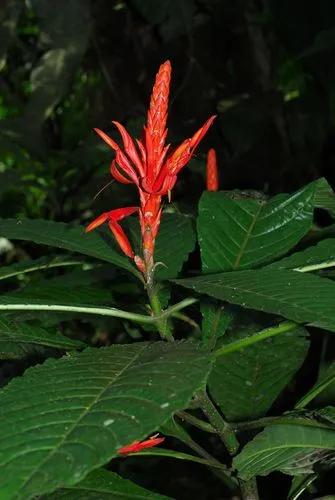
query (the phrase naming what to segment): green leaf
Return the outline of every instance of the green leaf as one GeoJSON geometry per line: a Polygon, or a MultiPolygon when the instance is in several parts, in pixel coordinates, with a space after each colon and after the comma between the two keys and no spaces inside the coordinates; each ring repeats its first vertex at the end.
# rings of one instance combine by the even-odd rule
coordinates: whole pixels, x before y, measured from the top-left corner
{"type": "Polygon", "coordinates": [[[47,347],[65,350],[77,349],[85,346],[85,344],[79,341],[71,339],[56,331],[51,332],[40,327],[26,323],[17,323],[4,318],[0,318],[0,359],[13,359],[22,358],[41,347],[47,347]]]}
{"type": "Polygon", "coordinates": [[[57,256],[52,259],[48,257],[42,257],[38,259],[32,260],[26,260],[13,264],[9,266],[2,266],[0,269],[0,280],[23,274],[41,270],[46,270],[57,267],[72,266],[82,265],[82,262],[77,259],[70,258],[67,256],[57,256]]]}
{"type": "Polygon", "coordinates": [[[198,231],[203,270],[206,274],[216,272],[255,267],[270,262],[279,256],[284,254],[298,243],[301,238],[306,234],[312,225],[315,185],[309,185],[292,195],[278,195],[267,201],[252,198],[246,199],[233,199],[223,192],[205,192],[200,201],[198,223],[198,231]]]}
{"type": "Polygon", "coordinates": [[[293,269],[305,272],[317,270],[335,266],[335,238],[330,238],[321,241],[321,242],[302,251],[294,253],[293,254],[278,261],[274,262],[267,266],[267,268],[278,269],[293,269]]]}
{"type": "Polygon", "coordinates": [[[323,377],[321,377],[319,381],[310,389],[310,391],[301,398],[295,406],[296,409],[301,409],[306,407],[310,402],[327,389],[334,391],[335,387],[335,363],[332,363],[328,368],[325,373],[323,377]]]}
{"type": "Polygon", "coordinates": [[[186,279],[174,280],[177,284],[190,288],[199,293],[204,293],[216,298],[249,308],[269,313],[278,314],[294,321],[320,327],[335,332],[335,283],[331,280],[310,274],[287,270],[269,269],[264,269],[223,273],[186,279]]]}
{"type": "Polygon", "coordinates": [[[84,480],[77,484],[67,488],[63,488],[49,495],[43,496],[43,500],[60,500],[64,499],[69,500],[139,500],[145,499],[154,500],[168,500],[168,497],[149,491],[137,485],[131,481],[123,478],[114,472],[108,471],[103,469],[99,469],[87,475],[84,480]]]}
{"type": "Polygon", "coordinates": [[[202,344],[209,349],[213,349],[215,347],[217,340],[224,335],[232,319],[232,315],[230,311],[226,310],[223,305],[214,301],[207,300],[201,302],[200,309],[201,307],[202,321],[202,344]]]}
{"type": "Polygon", "coordinates": [[[334,219],[335,217],[335,195],[333,190],[328,182],[325,178],[321,178],[314,181],[315,187],[315,196],[314,203],[317,208],[321,208],[327,210],[334,219]]]}
{"type": "Polygon", "coordinates": [[[0,485],[0,497],[6,498],[29,499],[36,495],[51,492],[60,487],[72,486],[80,481],[87,473],[109,461],[117,452],[119,448],[136,440],[141,440],[158,428],[176,411],[187,407],[194,393],[205,384],[211,365],[209,354],[186,342],[165,343],[156,342],[121,345],[98,349],[89,348],[82,352],[68,355],[58,360],[50,359],[40,366],[28,369],[23,377],[15,379],[0,392],[0,450],[0,464],[3,479],[0,485]]]}
{"type": "Polygon", "coordinates": [[[267,427],[245,446],[241,452],[234,458],[234,465],[238,471],[239,475],[242,479],[247,480],[257,475],[264,476],[276,470],[292,475],[313,472],[313,468],[316,463],[326,460],[335,450],[335,429],[328,429],[310,426],[288,425],[272,425],[267,427]]]}
{"type": "MultiPolygon", "coordinates": [[[[263,416],[300,367],[308,351],[309,343],[306,337],[308,332],[303,328],[299,327],[294,330],[269,339],[236,352],[232,352],[218,358],[210,375],[208,383],[211,395],[224,413],[226,419],[230,421],[240,421],[257,418],[263,416]]],[[[245,331],[240,333],[234,332],[222,338],[224,344],[248,336],[253,332],[245,331]]]]}
{"type": "Polygon", "coordinates": [[[43,220],[15,219],[0,219],[0,234],[6,238],[31,241],[35,243],[47,245],[68,250],[72,252],[76,252],[112,263],[117,266],[132,272],[138,274],[135,268],[129,260],[121,255],[117,248],[112,235],[109,233],[101,231],[96,231],[86,234],[83,227],[75,224],[68,224],[57,222],[43,220]]]}

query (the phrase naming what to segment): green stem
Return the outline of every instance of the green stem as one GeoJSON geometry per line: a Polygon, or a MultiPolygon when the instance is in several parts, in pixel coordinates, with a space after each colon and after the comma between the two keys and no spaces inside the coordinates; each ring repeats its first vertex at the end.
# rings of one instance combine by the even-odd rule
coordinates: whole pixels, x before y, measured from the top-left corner
{"type": "Polygon", "coordinates": [[[327,268],[334,267],[335,265],[335,260],[330,260],[332,261],[328,261],[317,264],[314,264],[298,267],[292,270],[302,272],[308,272],[325,269],[327,268]]]}
{"type": "Polygon", "coordinates": [[[277,326],[264,329],[250,336],[222,346],[213,353],[214,357],[218,357],[226,354],[240,350],[248,346],[256,343],[268,338],[290,331],[294,329],[298,326],[296,322],[286,321],[277,326]]]}
{"type": "Polygon", "coordinates": [[[315,427],[322,428],[329,428],[333,429],[334,427],[331,423],[327,424],[316,420],[309,419],[304,417],[286,416],[276,416],[272,417],[264,417],[259,419],[246,422],[241,422],[232,424],[233,429],[238,432],[243,431],[249,430],[256,429],[270,425],[294,425],[315,427]]]}
{"type": "Polygon", "coordinates": [[[87,314],[92,314],[115,317],[125,319],[144,324],[151,324],[156,321],[150,316],[143,315],[109,307],[74,306],[47,304],[22,304],[0,304],[0,310],[11,311],[38,311],[61,312],[75,312],[87,314]]]}
{"type": "Polygon", "coordinates": [[[253,478],[248,481],[240,481],[240,486],[242,497],[243,500],[259,500],[256,478],[253,478]]]}
{"type": "Polygon", "coordinates": [[[228,423],[223,419],[210,399],[205,391],[202,391],[197,394],[197,398],[199,402],[201,409],[208,419],[210,423],[216,431],[219,436],[230,454],[234,455],[238,452],[239,445],[238,441],[235,435],[234,431],[228,423]]]}
{"type": "Polygon", "coordinates": [[[157,327],[157,329],[162,339],[170,341],[174,340],[170,326],[168,320],[168,318],[163,316],[163,313],[160,301],[155,287],[148,286],[147,288],[149,301],[153,314],[154,321],[157,327]]]}
{"type": "Polygon", "coordinates": [[[178,411],[176,414],[180,419],[187,422],[195,427],[196,427],[206,432],[211,433],[216,433],[216,431],[212,425],[207,422],[204,421],[185,411],[178,411]]]}

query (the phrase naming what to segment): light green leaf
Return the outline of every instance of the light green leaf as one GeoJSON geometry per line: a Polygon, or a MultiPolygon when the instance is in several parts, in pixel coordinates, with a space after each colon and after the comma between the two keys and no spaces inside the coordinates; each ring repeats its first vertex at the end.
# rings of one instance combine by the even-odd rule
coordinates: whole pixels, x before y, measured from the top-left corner
{"type": "Polygon", "coordinates": [[[13,359],[22,358],[41,347],[47,347],[65,350],[77,349],[85,346],[85,344],[79,341],[71,339],[56,331],[51,332],[40,327],[26,323],[17,323],[4,318],[0,318],[0,359],[13,359]]]}
{"type": "Polygon", "coordinates": [[[81,353],[70,354],[58,360],[50,359],[40,366],[28,369],[23,377],[15,379],[0,392],[0,463],[2,479],[0,486],[0,497],[27,500],[36,495],[51,492],[60,487],[72,486],[82,480],[87,473],[109,461],[116,454],[119,448],[136,440],[141,440],[153,432],[176,411],[187,407],[194,393],[205,384],[211,365],[209,354],[186,342],[165,343],[165,342],[119,345],[98,349],[90,348],[81,353]]]}
{"type": "Polygon", "coordinates": [[[331,280],[310,274],[287,270],[266,269],[251,270],[216,274],[187,279],[173,280],[178,284],[190,288],[199,293],[207,294],[213,297],[249,308],[269,313],[278,314],[294,321],[320,327],[335,332],[335,283],[331,280]]]}
{"type": "Polygon", "coordinates": [[[321,242],[302,251],[294,253],[293,254],[278,261],[274,262],[267,266],[267,268],[278,269],[294,269],[302,272],[317,271],[317,270],[335,266],[335,238],[331,238],[320,241],[321,242]]]}
{"type": "Polygon", "coordinates": [[[69,266],[74,266],[81,265],[82,261],[65,256],[55,256],[54,258],[42,257],[38,259],[32,260],[26,260],[13,264],[9,266],[2,266],[0,269],[0,280],[23,274],[41,270],[47,270],[51,268],[69,266]]]}
{"type": "Polygon", "coordinates": [[[168,500],[168,497],[152,492],[141,487],[129,480],[123,478],[114,472],[108,471],[103,469],[99,469],[87,475],[84,480],[73,486],[61,489],[49,495],[43,496],[43,500],[120,500],[140,500],[144,499],[153,500],[168,500]]]}
{"type": "Polygon", "coordinates": [[[294,475],[313,472],[314,465],[330,458],[335,451],[335,429],[328,429],[310,426],[288,425],[272,425],[267,427],[242,449],[242,451],[234,458],[234,465],[238,471],[239,475],[242,479],[247,480],[257,475],[265,476],[271,472],[278,470],[287,474],[294,475]]]}
{"type": "Polygon", "coordinates": [[[199,206],[198,231],[203,271],[206,273],[210,273],[255,267],[267,263],[284,254],[298,243],[301,238],[307,233],[312,224],[315,186],[311,184],[291,195],[278,195],[267,201],[252,198],[234,199],[224,192],[207,192],[203,194],[199,206]]]}
{"type": "Polygon", "coordinates": [[[110,233],[101,231],[95,231],[88,234],[84,232],[84,227],[74,224],[68,224],[57,222],[43,220],[15,219],[0,219],[0,234],[9,239],[25,240],[40,244],[51,246],[68,250],[72,252],[76,252],[110,262],[117,266],[130,271],[137,275],[137,271],[129,259],[121,255],[115,244],[113,237],[110,233]]]}
{"type": "MultiPolygon", "coordinates": [[[[307,338],[307,333],[304,328],[299,327],[294,330],[278,336],[270,338],[241,350],[218,357],[209,378],[208,384],[211,395],[222,410],[227,420],[232,421],[240,421],[257,418],[263,416],[271,406],[276,398],[289,382],[304,361],[309,345],[307,338]]],[[[249,336],[252,331],[238,333],[234,332],[223,338],[223,344],[249,336]]]]}

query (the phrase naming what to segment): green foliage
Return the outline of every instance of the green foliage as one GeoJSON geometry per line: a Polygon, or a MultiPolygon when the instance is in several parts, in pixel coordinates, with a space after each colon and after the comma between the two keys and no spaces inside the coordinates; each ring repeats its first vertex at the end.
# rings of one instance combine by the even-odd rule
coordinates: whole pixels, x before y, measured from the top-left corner
{"type": "Polygon", "coordinates": [[[238,456],[234,460],[234,464],[238,471],[241,478],[248,479],[257,475],[266,475],[275,470],[279,470],[287,474],[294,475],[312,472],[315,464],[325,462],[334,456],[335,448],[335,428],[329,429],[315,426],[291,425],[271,425],[255,437],[251,442],[246,445],[238,456]]]}
{"type": "Polygon", "coordinates": [[[300,272],[283,269],[265,269],[215,274],[185,279],[175,280],[176,283],[200,293],[207,294],[217,299],[223,300],[249,308],[280,315],[297,322],[317,326],[335,332],[335,283],[328,279],[300,272]]]}
{"type": "Polygon", "coordinates": [[[91,470],[105,463],[117,454],[119,448],[137,439],[143,439],[171,416],[175,411],[186,407],[195,391],[204,385],[210,368],[210,361],[207,354],[188,343],[169,344],[158,342],[129,345],[115,346],[103,349],[87,349],[82,354],[68,355],[58,360],[49,360],[41,366],[29,369],[23,377],[10,383],[0,394],[2,423],[0,437],[2,443],[1,466],[3,478],[0,488],[2,498],[31,498],[35,495],[51,492],[59,487],[77,483],[91,470]],[[182,379],[184,384],[178,384],[177,379],[182,379]],[[29,390],[29,400],[25,395],[29,390]]]}
{"type": "MultiPolygon", "coordinates": [[[[240,421],[253,419],[263,416],[269,409],[276,398],[290,381],[300,367],[306,356],[309,345],[306,329],[299,327],[292,331],[277,337],[270,338],[258,344],[253,345],[239,351],[226,354],[217,358],[208,382],[209,389],[211,394],[228,421],[240,421]]],[[[232,333],[224,337],[223,342],[227,343],[248,336],[250,331],[232,333]]]]}
{"type": "Polygon", "coordinates": [[[268,201],[240,197],[238,193],[234,196],[221,192],[204,194],[201,199],[199,208],[198,229],[201,252],[203,271],[209,273],[255,267],[271,261],[290,250],[311,228],[313,212],[315,188],[312,184],[292,195],[279,195],[268,201]]]}
{"type": "Polygon", "coordinates": [[[121,477],[117,474],[103,469],[99,469],[89,474],[84,480],[73,486],[67,488],[63,488],[54,493],[44,496],[45,500],[59,500],[63,499],[70,500],[99,500],[140,500],[144,499],[155,500],[168,500],[168,497],[154,493],[140,487],[132,482],[121,477]]]}

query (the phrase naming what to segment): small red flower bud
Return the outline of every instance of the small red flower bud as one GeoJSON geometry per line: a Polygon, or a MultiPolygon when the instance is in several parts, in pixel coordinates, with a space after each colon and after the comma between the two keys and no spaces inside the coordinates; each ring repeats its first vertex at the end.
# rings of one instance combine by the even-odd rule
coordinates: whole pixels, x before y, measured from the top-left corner
{"type": "Polygon", "coordinates": [[[207,191],[218,191],[219,187],[219,181],[218,170],[217,159],[215,150],[212,148],[208,151],[207,160],[206,173],[207,191]]]}

